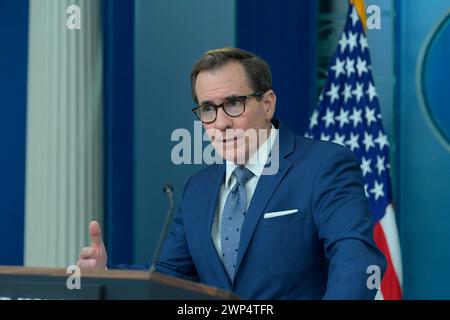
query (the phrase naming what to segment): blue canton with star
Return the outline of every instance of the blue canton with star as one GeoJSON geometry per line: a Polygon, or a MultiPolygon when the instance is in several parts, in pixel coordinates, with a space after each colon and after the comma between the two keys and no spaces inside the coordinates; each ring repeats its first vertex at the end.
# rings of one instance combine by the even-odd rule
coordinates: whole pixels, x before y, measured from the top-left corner
{"type": "Polygon", "coordinates": [[[350,6],[347,21],[336,51],[331,61],[324,87],[319,99],[318,107],[313,113],[310,119],[309,128],[305,136],[309,138],[319,139],[333,142],[349,148],[357,157],[360,163],[362,173],[365,192],[369,202],[370,208],[376,222],[382,218],[391,199],[391,191],[389,171],[389,143],[383,126],[378,97],[371,71],[371,63],[368,45],[361,21],[354,6],[350,6]]]}

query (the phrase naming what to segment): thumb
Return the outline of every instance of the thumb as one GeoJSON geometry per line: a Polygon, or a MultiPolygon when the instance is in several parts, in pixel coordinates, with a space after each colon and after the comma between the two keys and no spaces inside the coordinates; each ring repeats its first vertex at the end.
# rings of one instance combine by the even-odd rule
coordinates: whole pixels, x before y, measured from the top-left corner
{"type": "Polygon", "coordinates": [[[92,221],[89,225],[89,233],[91,241],[91,247],[102,247],[103,245],[101,230],[99,223],[96,221],[92,221]]]}

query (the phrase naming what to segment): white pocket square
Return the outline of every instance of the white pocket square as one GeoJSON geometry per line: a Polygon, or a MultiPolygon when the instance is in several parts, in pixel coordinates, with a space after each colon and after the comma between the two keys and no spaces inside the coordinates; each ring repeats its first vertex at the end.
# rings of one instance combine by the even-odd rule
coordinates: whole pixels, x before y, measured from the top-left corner
{"type": "Polygon", "coordinates": [[[298,212],[298,209],[292,209],[290,210],[279,211],[266,213],[265,212],[264,217],[266,219],[282,216],[292,214],[298,212]]]}

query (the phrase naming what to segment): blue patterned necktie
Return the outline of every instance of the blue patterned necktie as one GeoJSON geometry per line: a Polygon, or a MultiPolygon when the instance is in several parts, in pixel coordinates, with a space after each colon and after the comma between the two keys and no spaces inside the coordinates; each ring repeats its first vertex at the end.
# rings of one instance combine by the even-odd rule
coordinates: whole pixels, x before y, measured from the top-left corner
{"type": "Polygon", "coordinates": [[[241,230],[246,211],[247,203],[247,194],[245,185],[251,178],[253,174],[250,170],[242,166],[234,168],[233,174],[236,179],[236,183],[228,195],[223,210],[221,225],[221,237],[222,259],[229,278],[233,281],[235,272],[238,251],[240,239],[241,230]]]}

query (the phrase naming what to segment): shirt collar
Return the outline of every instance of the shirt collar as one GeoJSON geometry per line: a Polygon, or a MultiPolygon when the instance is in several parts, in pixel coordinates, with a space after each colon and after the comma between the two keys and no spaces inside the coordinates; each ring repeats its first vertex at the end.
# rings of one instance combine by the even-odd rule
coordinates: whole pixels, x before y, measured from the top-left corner
{"type": "MultiPolygon", "coordinates": [[[[270,134],[266,141],[262,144],[249,160],[245,166],[248,169],[259,179],[260,176],[264,168],[270,153],[273,143],[277,136],[277,129],[271,124],[270,134]]],[[[237,166],[233,161],[226,161],[226,169],[225,186],[227,189],[231,188],[232,182],[232,173],[237,166]]]]}

